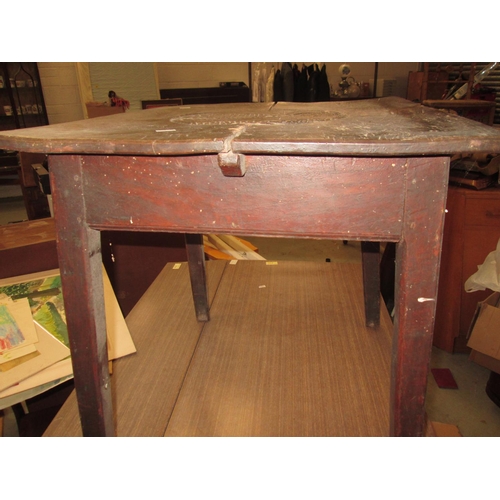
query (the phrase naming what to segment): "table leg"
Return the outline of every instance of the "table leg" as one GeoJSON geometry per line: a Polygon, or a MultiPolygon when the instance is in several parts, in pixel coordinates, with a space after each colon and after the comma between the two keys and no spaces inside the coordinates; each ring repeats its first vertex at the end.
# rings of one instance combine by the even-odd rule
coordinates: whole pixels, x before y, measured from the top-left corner
{"type": "Polygon", "coordinates": [[[85,208],[81,159],[76,156],[51,156],[50,164],[51,177],[59,262],[75,383],[83,436],[114,436],[114,427],[108,364],[100,235],[99,232],[88,227],[85,220],[85,208]]]}
{"type": "Polygon", "coordinates": [[[362,258],[363,280],[365,315],[366,326],[371,327],[378,327],[380,323],[380,242],[362,241],[361,244],[362,258]]]}
{"type": "Polygon", "coordinates": [[[395,309],[391,385],[391,436],[423,436],[425,431],[425,397],[431,352],[438,284],[440,259],[449,169],[449,158],[434,158],[408,159],[407,168],[405,205],[404,210],[402,236],[397,246],[396,257],[395,309]]]}
{"type": "Polygon", "coordinates": [[[208,291],[206,277],[204,247],[203,240],[203,236],[199,234],[186,234],[185,237],[188,262],[191,284],[196,315],[198,321],[209,321],[209,310],[208,291]]]}

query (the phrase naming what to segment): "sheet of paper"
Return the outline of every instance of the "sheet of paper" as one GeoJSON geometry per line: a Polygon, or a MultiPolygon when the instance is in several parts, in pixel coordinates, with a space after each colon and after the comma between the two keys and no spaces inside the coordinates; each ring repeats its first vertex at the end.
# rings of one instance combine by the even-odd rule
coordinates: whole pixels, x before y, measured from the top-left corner
{"type": "Polygon", "coordinates": [[[30,345],[24,346],[7,351],[4,353],[0,354],[0,366],[13,360],[20,358],[36,351],[35,343],[30,345]]]}
{"type": "Polygon", "coordinates": [[[20,365],[5,372],[0,372],[0,391],[4,390],[48,367],[61,360],[70,356],[69,348],[56,339],[42,328],[35,324],[38,336],[38,341],[35,345],[40,355],[20,365]]]}
{"type": "Polygon", "coordinates": [[[106,324],[108,347],[108,358],[112,360],[134,353],[136,349],[131,336],[127,325],[120,308],[110,281],[103,267],[104,296],[106,320],[106,324]]]}
{"type": "MultiPolygon", "coordinates": [[[[0,392],[0,409],[11,405],[12,398],[19,394],[23,393],[28,394],[32,397],[41,393],[50,388],[53,381],[66,380],[73,377],[71,358],[66,358],[50,366],[30,377],[21,381],[17,384],[8,388],[0,392]]],[[[16,403],[25,399],[16,400],[16,403]]]]}
{"type": "MultiPolygon", "coordinates": [[[[116,359],[136,352],[135,346],[106,272],[103,266],[103,277],[106,320],[108,343],[108,356],[110,360],[116,359]]],[[[40,394],[45,388],[50,386],[52,381],[65,380],[72,376],[72,367],[70,357],[57,362],[33,374],[14,385],[3,390],[0,387],[0,407],[5,407],[2,403],[10,401],[22,392],[31,394],[35,393],[40,394]]],[[[0,280],[0,286],[15,285],[59,276],[59,269],[58,269],[0,280]]],[[[65,320],[64,307],[58,304],[59,313],[65,320]]]]}

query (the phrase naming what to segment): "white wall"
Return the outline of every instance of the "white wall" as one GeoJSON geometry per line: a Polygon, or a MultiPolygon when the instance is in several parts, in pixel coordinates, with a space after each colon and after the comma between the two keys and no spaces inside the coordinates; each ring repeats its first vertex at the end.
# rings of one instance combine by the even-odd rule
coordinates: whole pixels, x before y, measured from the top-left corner
{"type": "MultiPolygon", "coordinates": [[[[140,100],[159,99],[159,88],[213,87],[224,81],[241,81],[249,85],[249,63],[182,63],[153,62],[149,63],[89,63],[89,87],[87,95],[91,94],[94,101],[108,101],[107,92],[112,89],[121,97],[130,101],[132,109],[140,109],[140,100]]],[[[42,86],[50,124],[83,119],[84,113],[81,95],[85,93],[79,86],[77,63],[47,63],[38,63],[42,86]]],[[[397,95],[405,98],[408,72],[418,70],[418,63],[395,63],[383,62],[378,65],[378,78],[397,78],[397,95]]],[[[373,79],[375,63],[354,62],[350,64],[352,70],[351,74],[358,82],[373,79]]],[[[338,69],[342,62],[325,63],[330,84],[337,85],[340,80],[338,69]]],[[[269,68],[274,64],[277,69],[282,63],[261,63],[269,68]]],[[[251,63],[251,68],[255,67],[256,63],[251,63]]],[[[299,68],[304,63],[298,62],[299,68]]]]}
{"type": "Polygon", "coordinates": [[[249,86],[249,78],[248,67],[249,63],[245,62],[241,63],[237,62],[214,62],[216,63],[204,62],[199,63],[193,62],[184,63],[182,62],[171,63],[165,62],[156,63],[159,89],[180,88],[189,88],[218,87],[220,82],[243,82],[249,86]]]}
{"type": "Polygon", "coordinates": [[[49,124],[53,124],[72,121],[79,120],[84,118],[75,63],[71,62],[58,62],[54,63],[48,62],[38,63],[38,66],[43,93],[49,120],[49,124]]]}
{"type": "Polygon", "coordinates": [[[98,63],[89,63],[90,77],[93,97],[94,101],[103,102],[109,102],[108,93],[111,89],[120,97],[130,102],[130,110],[138,110],[142,109],[141,100],[159,99],[159,94],[156,77],[154,63],[148,62],[119,62],[100,62],[98,63]]]}

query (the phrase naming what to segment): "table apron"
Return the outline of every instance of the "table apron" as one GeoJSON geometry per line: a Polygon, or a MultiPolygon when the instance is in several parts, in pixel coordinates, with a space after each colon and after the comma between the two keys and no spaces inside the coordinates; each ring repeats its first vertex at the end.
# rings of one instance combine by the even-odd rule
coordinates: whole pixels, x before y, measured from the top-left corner
{"type": "MultiPolygon", "coordinates": [[[[348,239],[376,239],[380,241],[397,241],[401,235],[404,204],[405,180],[407,165],[407,159],[383,158],[304,157],[246,156],[246,174],[242,177],[225,177],[221,171],[215,154],[177,157],[80,156],[83,187],[86,221],[91,228],[115,230],[217,233],[315,238],[348,239]]],[[[63,162],[65,157],[59,157],[57,162],[63,162]]]]}

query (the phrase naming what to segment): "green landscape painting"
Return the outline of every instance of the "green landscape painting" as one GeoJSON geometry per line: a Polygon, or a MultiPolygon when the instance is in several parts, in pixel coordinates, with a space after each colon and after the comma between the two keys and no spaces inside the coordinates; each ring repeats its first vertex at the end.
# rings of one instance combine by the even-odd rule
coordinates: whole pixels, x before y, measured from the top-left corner
{"type": "Polygon", "coordinates": [[[69,348],[69,343],[65,315],[60,276],[56,275],[51,277],[18,283],[5,286],[0,286],[0,294],[4,293],[14,300],[22,298],[28,298],[33,318],[38,323],[50,333],[69,348]]]}

